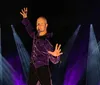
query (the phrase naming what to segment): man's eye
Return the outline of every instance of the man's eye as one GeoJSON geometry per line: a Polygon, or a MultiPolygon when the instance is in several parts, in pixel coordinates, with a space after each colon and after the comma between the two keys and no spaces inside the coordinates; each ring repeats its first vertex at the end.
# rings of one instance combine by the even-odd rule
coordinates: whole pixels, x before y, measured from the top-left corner
{"type": "Polygon", "coordinates": [[[36,24],[39,25],[41,24],[36,24]]]}

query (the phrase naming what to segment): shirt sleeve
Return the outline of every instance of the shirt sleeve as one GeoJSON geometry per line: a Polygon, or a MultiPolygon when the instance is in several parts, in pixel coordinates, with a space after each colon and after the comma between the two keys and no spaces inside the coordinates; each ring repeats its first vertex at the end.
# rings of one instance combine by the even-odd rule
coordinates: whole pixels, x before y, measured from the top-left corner
{"type": "MultiPolygon", "coordinates": [[[[60,56],[56,57],[51,55],[51,54],[48,53],[49,58],[52,63],[55,64],[59,63],[60,59],[60,56]]],[[[53,53],[54,49],[50,42],[48,41],[47,47],[47,51],[52,51],[53,53]]]]}
{"type": "Polygon", "coordinates": [[[27,31],[31,38],[32,37],[33,38],[35,34],[35,32],[31,31],[34,29],[31,24],[29,20],[27,19],[29,18],[23,18],[22,23],[25,27],[27,31]]]}

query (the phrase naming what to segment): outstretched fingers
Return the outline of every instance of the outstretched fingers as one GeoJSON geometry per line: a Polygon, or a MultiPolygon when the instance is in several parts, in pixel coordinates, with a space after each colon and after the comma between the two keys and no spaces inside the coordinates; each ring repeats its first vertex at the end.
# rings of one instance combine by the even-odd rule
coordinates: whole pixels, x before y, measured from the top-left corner
{"type": "Polygon", "coordinates": [[[59,44],[56,44],[56,49],[58,52],[58,56],[62,55],[64,53],[62,52],[61,51],[61,44],[57,45],[59,44]]]}
{"type": "Polygon", "coordinates": [[[25,8],[24,6],[24,12],[26,12],[27,14],[28,8],[27,7],[25,8]]]}
{"type": "Polygon", "coordinates": [[[64,53],[62,52],[59,54],[62,55],[64,53]]]}
{"type": "Polygon", "coordinates": [[[58,45],[58,42],[55,47],[55,50],[60,50],[61,45],[62,44],[58,45]]]}
{"type": "Polygon", "coordinates": [[[58,46],[58,42],[55,47],[55,50],[57,50],[58,46]]]}
{"type": "Polygon", "coordinates": [[[21,11],[24,15],[24,9],[21,9],[21,11]]]}
{"type": "Polygon", "coordinates": [[[60,44],[57,49],[59,50],[61,46],[61,44],[60,44]]]}
{"type": "Polygon", "coordinates": [[[25,8],[24,6],[23,10],[22,8],[20,14],[22,15],[26,13],[27,13],[28,9],[27,7],[25,8]]]}

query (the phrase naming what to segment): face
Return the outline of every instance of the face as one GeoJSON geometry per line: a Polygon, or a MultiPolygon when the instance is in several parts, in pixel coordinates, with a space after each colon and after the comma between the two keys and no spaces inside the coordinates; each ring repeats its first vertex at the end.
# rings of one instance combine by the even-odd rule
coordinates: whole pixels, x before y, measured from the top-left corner
{"type": "Polygon", "coordinates": [[[43,18],[39,17],[41,18],[38,18],[36,24],[36,28],[38,32],[43,32],[47,31],[47,25],[48,27],[47,21],[43,18]]]}

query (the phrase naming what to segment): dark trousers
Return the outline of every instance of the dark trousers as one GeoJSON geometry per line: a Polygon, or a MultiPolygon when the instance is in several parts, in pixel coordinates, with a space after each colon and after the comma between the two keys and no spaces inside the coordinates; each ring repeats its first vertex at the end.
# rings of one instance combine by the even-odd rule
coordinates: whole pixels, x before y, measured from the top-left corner
{"type": "Polygon", "coordinates": [[[30,70],[29,74],[28,85],[36,85],[39,80],[41,84],[42,85],[51,85],[50,74],[49,66],[44,65],[46,66],[42,66],[36,69],[31,63],[30,65],[30,70]]]}

